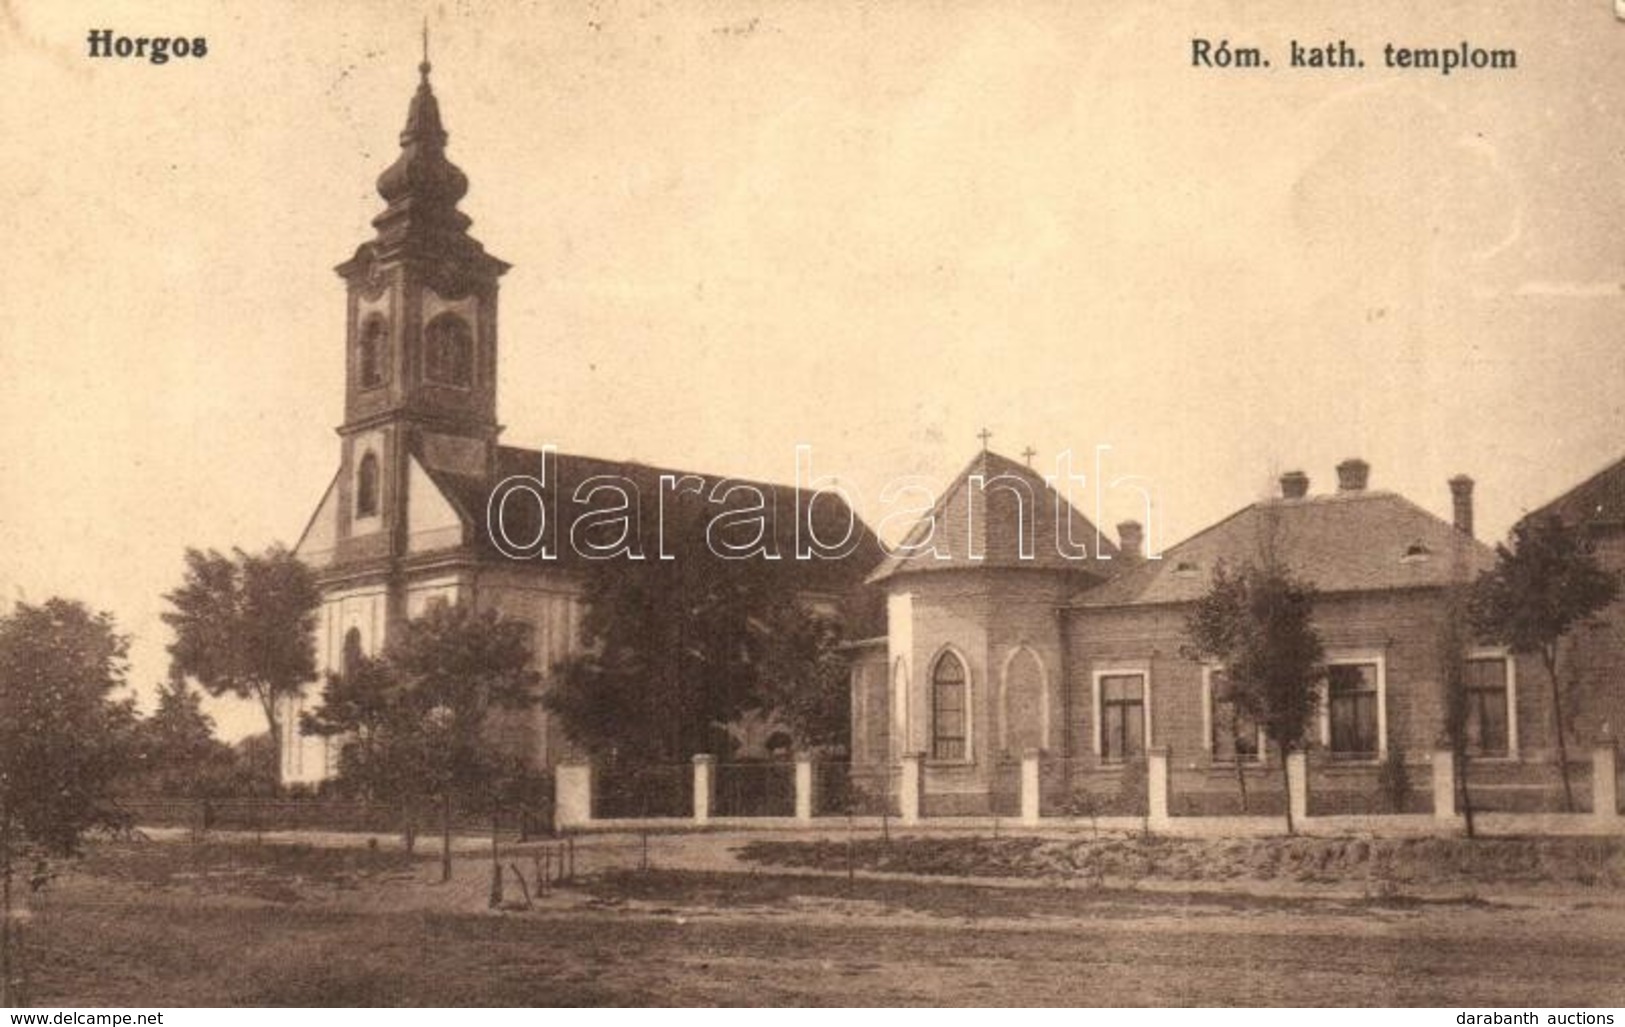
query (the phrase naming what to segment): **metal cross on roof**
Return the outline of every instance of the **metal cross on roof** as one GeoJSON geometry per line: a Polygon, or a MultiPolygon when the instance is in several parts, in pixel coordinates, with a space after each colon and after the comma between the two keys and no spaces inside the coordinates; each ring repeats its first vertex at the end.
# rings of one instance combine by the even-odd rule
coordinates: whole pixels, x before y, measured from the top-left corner
{"type": "Polygon", "coordinates": [[[1037,451],[1030,445],[1023,450],[1021,454],[1025,459],[1028,466],[1031,467],[1033,459],[1037,454],[1037,451]]]}
{"type": "Polygon", "coordinates": [[[981,431],[977,433],[977,437],[982,441],[982,448],[984,452],[988,450],[988,442],[993,433],[984,427],[981,431]]]}

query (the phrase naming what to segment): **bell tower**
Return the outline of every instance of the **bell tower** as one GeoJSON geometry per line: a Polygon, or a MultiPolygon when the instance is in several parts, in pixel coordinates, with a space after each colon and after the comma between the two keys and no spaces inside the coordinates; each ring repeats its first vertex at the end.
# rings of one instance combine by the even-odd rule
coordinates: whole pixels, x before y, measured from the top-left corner
{"type": "Polygon", "coordinates": [[[467,176],[446,157],[447,136],[430,82],[426,42],[419,83],[400,137],[401,153],[376,182],[386,207],[372,222],[377,234],[335,270],[347,283],[345,416],[338,431],[343,441],[339,488],[339,533],[357,557],[395,554],[404,521],[409,458],[415,456],[432,470],[484,480],[493,472],[497,437],[496,402],[498,280],[510,266],[491,255],[467,232],[472,220],[456,208],[468,189],[467,176]]]}

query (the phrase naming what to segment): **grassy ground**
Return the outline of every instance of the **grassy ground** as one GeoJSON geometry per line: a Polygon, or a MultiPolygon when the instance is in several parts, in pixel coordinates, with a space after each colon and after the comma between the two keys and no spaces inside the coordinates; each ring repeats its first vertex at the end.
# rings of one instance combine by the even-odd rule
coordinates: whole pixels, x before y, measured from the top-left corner
{"type": "Polygon", "coordinates": [[[1530,903],[1485,894],[1474,900],[1223,894],[1099,887],[990,887],[969,882],[741,872],[603,870],[521,912],[487,911],[488,867],[477,856],[460,857],[453,885],[438,885],[435,862],[369,850],[245,845],[105,844],[37,899],[23,934],[27,998],[40,1005],[853,1005],[932,1004],[1001,1005],[1239,1004],[1616,1005],[1625,1001],[1616,962],[1625,945],[1625,904],[1610,904],[1611,892],[1583,888],[1530,903]]]}
{"type": "Polygon", "coordinates": [[[738,851],[743,860],[763,865],[841,871],[851,864],[862,870],[931,875],[1060,879],[1098,883],[1151,881],[1201,883],[1256,881],[1340,885],[1388,895],[1419,888],[1475,888],[1498,885],[1552,885],[1607,889],[1625,889],[1625,840],[1617,837],[1506,838],[1469,840],[1458,838],[1368,839],[1281,838],[1216,840],[1173,839],[1154,836],[1050,839],[1037,837],[860,839],[850,846],[843,841],[751,841],[738,851]]]}

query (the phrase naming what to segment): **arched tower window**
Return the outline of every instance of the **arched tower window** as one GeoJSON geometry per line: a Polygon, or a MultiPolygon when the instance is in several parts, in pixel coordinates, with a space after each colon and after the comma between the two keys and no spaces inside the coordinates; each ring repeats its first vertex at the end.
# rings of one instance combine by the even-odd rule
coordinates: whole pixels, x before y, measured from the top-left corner
{"type": "Polygon", "coordinates": [[[931,755],[934,760],[961,760],[966,758],[968,729],[967,676],[966,668],[958,656],[950,652],[943,654],[934,667],[932,675],[932,734],[931,755]]]}
{"type": "Polygon", "coordinates": [[[358,667],[363,654],[361,636],[359,629],[352,626],[347,632],[345,636],[342,656],[341,673],[347,678],[354,674],[358,667]]]}
{"type": "Polygon", "coordinates": [[[358,379],[361,388],[374,388],[384,383],[387,360],[388,328],[383,316],[373,315],[366,319],[361,329],[357,355],[358,379]]]}
{"type": "Polygon", "coordinates": [[[430,320],[424,331],[424,365],[426,378],[434,383],[465,387],[472,384],[474,355],[472,334],[467,323],[461,317],[448,313],[443,313],[430,320]]]}
{"type": "Polygon", "coordinates": [[[357,517],[367,517],[376,516],[379,511],[379,470],[377,456],[369,451],[363,456],[358,469],[355,506],[357,517]]]}

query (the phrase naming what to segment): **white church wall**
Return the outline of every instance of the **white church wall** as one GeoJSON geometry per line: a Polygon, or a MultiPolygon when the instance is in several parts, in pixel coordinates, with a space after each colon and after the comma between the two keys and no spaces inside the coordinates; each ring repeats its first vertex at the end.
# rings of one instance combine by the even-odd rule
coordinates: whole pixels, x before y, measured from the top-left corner
{"type": "MultiPolygon", "coordinates": [[[[535,668],[543,677],[543,695],[553,684],[553,668],[562,660],[580,651],[582,606],[576,585],[564,576],[528,580],[519,574],[499,573],[482,578],[479,593],[481,605],[496,608],[505,616],[529,623],[535,668]]],[[[510,746],[520,749],[536,763],[543,766],[558,762],[565,745],[561,730],[541,703],[508,719],[501,732],[510,746]]]]}
{"type": "Polygon", "coordinates": [[[307,685],[302,695],[283,700],[279,712],[281,739],[280,769],[282,783],[313,785],[336,774],[339,745],[336,740],[301,735],[298,727],[301,714],[320,706],[322,689],[327,673],[342,670],[345,639],[352,629],[358,633],[363,653],[374,654],[382,647],[387,623],[387,593],[383,584],[327,593],[318,616],[317,643],[318,680],[307,685]]]}
{"type": "Polygon", "coordinates": [[[459,546],[463,540],[463,524],[459,515],[436,486],[422,465],[414,457],[409,459],[407,494],[407,547],[410,552],[422,552],[459,546]]]}

